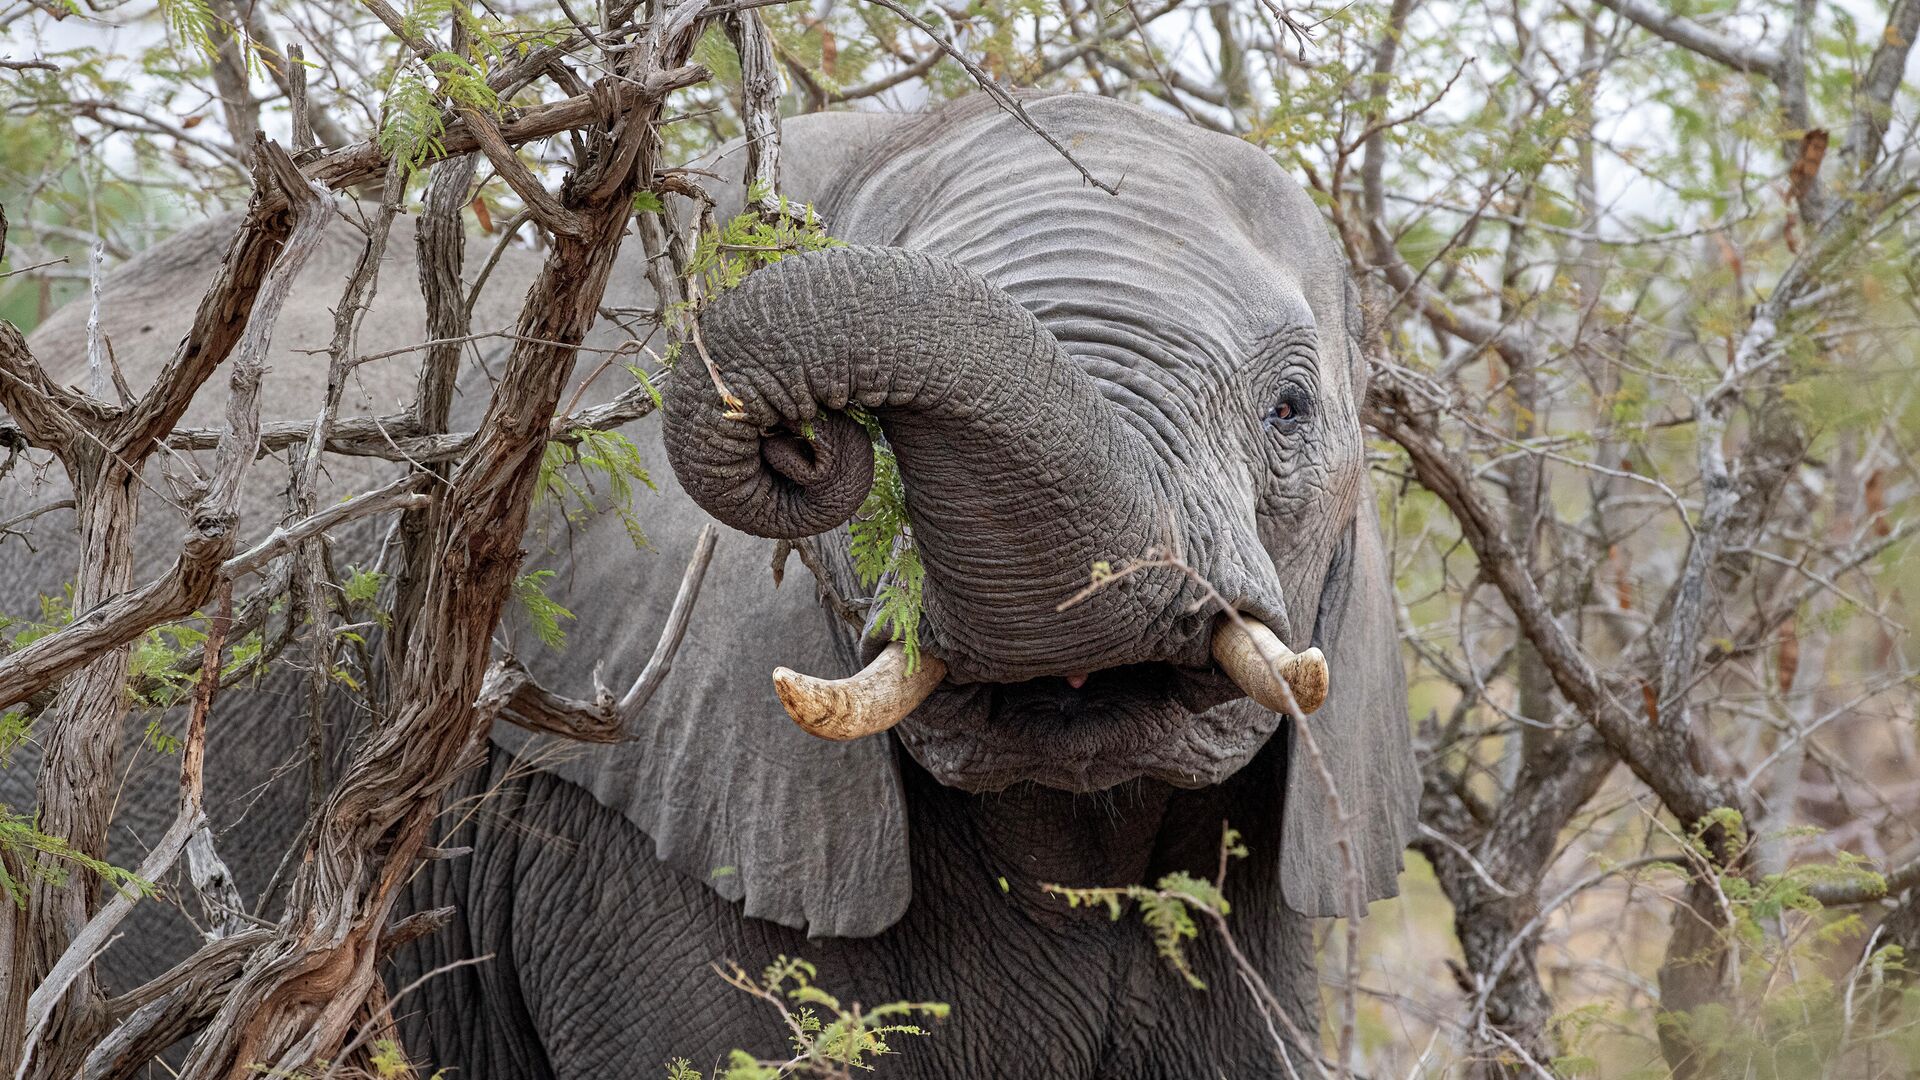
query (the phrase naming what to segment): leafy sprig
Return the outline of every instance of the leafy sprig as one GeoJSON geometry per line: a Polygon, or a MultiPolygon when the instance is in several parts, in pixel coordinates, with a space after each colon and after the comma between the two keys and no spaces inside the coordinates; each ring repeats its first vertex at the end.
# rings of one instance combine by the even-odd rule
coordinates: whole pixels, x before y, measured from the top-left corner
{"type": "Polygon", "coordinates": [[[877,420],[870,414],[858,409],[849,411],[875,441],[874,482],[867,497],[849,524],[850,552],[856,574],[863,588],[876,588],[873,630],[903,645],[910,673],[918,667],[920,657],[919,624],[923,613],[925,568],[914,544],[906,508],[905,491],[895,455],[888,448],[877,420]]]}
{"type": "Polygon", "coordinates": [[[466,109],[498,117],[502,107],[496,92],[488,82],[485,65],[490,58],[501,56],[501,48],[479,20],[444,0],[418,0],[403,18],[402,27],[413,40],[431,40],[431,30],[450,18],[460,18],[480,63],[446,50],[433,52],[423,60],[416,56],[406,58],[396,70],[383,105],[377,142],[382,152],[399,160],[410,181],[428,161],[444,154],[445,108],[466,109]]]}
{"type": "Polygon", "coordinates": [[[114,886],[144,898],[153,894],[156,888],[129,871],[92,857],[74,848],[64,840],[39,831],[36,819],[0,805],[0,851],[14,857],[0,860],[0,893],[24,910],[28,891],[35,882],[59,887],[66,884],[70,867],[77,867],[96,875],[114,886]],[[7,868],[10,864],[21,868],[25,880],[10,875],[7,868]]]}
{"type": "Polygon", "coordinates": [[[539,569],[516,578],[513,584],[513,594],[527,615],[530,627],[537,638],[547,647],[556,649],[564,647],[567,635],[561,621],[573,621],[575,617],[571,611],[547,595],[545,591],[546,583],[556,575],[552,569],[539,569]]]}
{"type": "Polygon", "coordinates": [[[582,428],[571,432],[568,438],[548,441],[537,480],[535,503],[559,502],[569,522],[580,525],[590,513],[609,511],[617,515],[636,549],[649,546],[645,533],[633,506],[638,484],[656,490],[636,444],[629,437],[617,431],[582,428]]]}
{"type": "Polygon", "coordinates": [[[1226,827],[1222,833],[1219,874],[1212,882],[1179,870],[1162,876],[1152,888],[1142,885],[1118,887],[1076,888],[1051,884],[1041,886],[1044,892],[1063,898],[1070,908],[1105,907],[1111,919],[1117,921],[1131,905],[1137,905],[1159,955],[1194,989],[1206,989],[1206,984],[1191,968],[1184,946],[1198,936],[1199,927],[1193,915],[1197,912],[1223,924],[1232,909],[1224,894],[1224,881],[1229,859],[1244,858],[1249,854],[1238,830],[1226,827]]]}
{"type": "MultiPolygon", "coordinates": [[[[733,1050],[711,1080],[779,1080],[788,1076],[843,1077],[854,1069],[872,1072],[874,1059],[898,1052],[888,1041],[897,1036],[925,1037],[931,1032],[907,1020],[917,1015],[943,1021],[951,1012],[945,1003],[896,1001],[865,1009],[842,1000],[818,985],[816,966],[802,958],[780,955],[755,979],[735,964],[721,974],[729,985],[777,1008],[788,1027],[791,1056],[783,1061],[762,1060],[743,1050],[733,1050]]],[[[667,1063],[667,1080],[707,1080],[686,1058],[677,1058],[667,1063]]]]}
{"type": "MultiPolygon", "coordinates": [[[[758,206],[772,201],[776,212],[767,216],[752,209],[737,215],[721,225],[700,234],[687,270],[696,285],[696,295],[706,302],[736,287],[751,273],[793,254],[825,250],[844,243],[828,234],[811,204],[792,203],[786,196],[776,196],[765,184],[754,184],[747,191],[747,205],[758,206]]],[[[693,312],[684,308],[678,314],[689,317],[693,312]]]]}

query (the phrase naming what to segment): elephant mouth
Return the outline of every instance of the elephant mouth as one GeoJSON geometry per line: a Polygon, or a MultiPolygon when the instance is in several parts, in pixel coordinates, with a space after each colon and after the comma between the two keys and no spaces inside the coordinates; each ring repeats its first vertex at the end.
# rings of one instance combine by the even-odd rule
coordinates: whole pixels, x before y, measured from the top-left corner
{"type": "Polygon", "coordinates": [[[778,668],[773,678],[782,703],[800,726],[819,737],[839,740],[868,737],[893,728],[921,765],[948,786],[987,792],[1025,781],[1078,792],[1099,790],[1145,776],[1190,788],[1220,782],[1253,756],[1286,713],[1312,713],[1325,699],[1329,677],[1319,649],[1293,654],[1263,622],[1228,616],[1214,625],[1210,649],[1215,664],[1194,667],[1161,660],[1011,682],[949,682],[946,662],[926,655],[914,664],[900,645],[888,645],[858,675],[829,681],[778,668]]]}
{"type": "Polygon", "coordinates": [[[1218,783],[1252,759],[1277,726],[1280,716],[1255,704],[1220,670],[1144,662],[1076,676],[1048,676],[1021,682],[941,686],[895,729],[903,745],[934,778],[949,786],[980,793],[1027,782],[1085,794],[1145,777],[1186,788],[1218,783]]]}

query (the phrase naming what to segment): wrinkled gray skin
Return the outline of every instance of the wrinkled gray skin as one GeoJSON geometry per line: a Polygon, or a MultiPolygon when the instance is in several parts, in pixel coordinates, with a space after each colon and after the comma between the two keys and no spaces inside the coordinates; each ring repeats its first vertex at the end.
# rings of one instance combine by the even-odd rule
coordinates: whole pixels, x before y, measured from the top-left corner
{"type": "MultiPolygon", "coordinates": [[[[458,905],[453,924],[398,956],[393,982],[457,961],[491,957],[437,976],[398,1006],[415,1055],[474,1077],[646,1077],[675,1055],[705,1067],[733,1045],[776,1055],[787,1039],[772,1011],[723,986],[709,965],[804,955],[844,999],[949,1001],[953,1016],[883,1069],[900,1077],[1232,1078],[1285,1075],[1257,1009],[1210,936],[1192,949],[1205,994],[1171,975],[1136,922],[1062,907],[1039,884],[1127,885],[1180,869],[1212,877],[1223,820],[1244,831],[1251,853],[1228,876],[1236,937],[1303,1029],[1314,1030],[1311,917],[1342,908],[1347,883],[1324,783],[1283,719],[1243,698],[1208,662],[1209,607],[1200,584],[1174,569],[1148,570],[1059,613],[1099,559],[1117,563],[1171,536],[1198,576],[1297,648],[1326,650],[1333,691],[1312,726],[1351,822],[1355,885],[1368,899],[1392,892],[1414,787],[1389,587],[1364,476],[1357,318],[1336,249],[1307,197],[1255,148],[1098,98],[1052,97],[1028,106],[1118,197],[1090,188],[1047,146],[983,101],[928,116],[816,115],[787,123],[782,189],[818,204],[847,249],[785,260],[718,301],[702,320],[705,343],[750,416],[729,422],[700,366],[676,374],[665,414],[632,427],[662,489],[636,504],[653,549],[639,554],[609,516],[571,527],[552,513],[528,540],[533,563],[557,569],[555,596],[579,616],[557,654],[510,625],[502,634],[550,687],[585,697],[594,664],[630,679],[650,649],[707,509],[728,525],[675,667],[627,745],[583,750],[504,728],[449,803],[445,843],[475,850],[420,870],[411,906],[458,905]],[[796,559],[775,591],[764,536],[819,533],[842,594],[856,595],[839,526],[864,492],[865,437],[835,411],[855,401],[878,417],[898,458],[926,574],[925,648],[949,664],[948,682],[895,732],[839,745],[805,736],[781,712],[767,674],[778,664],[829,677],[849,674],[877,650],[822,608],[796,559]]],[[[255,788],[300,753],[299,697],[285,685],[228,699],[210,733],[210,782],[224,848],[249,897],[264,884],[303,798],[298,770],[255,788]]],[[[102,317],[137,385],[181,334],[231,225],[164,243],[110,281],[102,317]]],[[[358,241],[340,228],[281,324],[268,391],[276,418],[305,417],[325,364],[293,350],[317,347],[358,241]]],[[[410,228],[400,228],[362,353],[421,339],[410,228]]],[[[115,836],[124,862],[167,820],[170,762],[130,750],[134,775],[115,836]]],[[[192,946],[183,918],[157,905],[109,961],[120,983],[192,946]]],[[[3,610],[21,610],[71,572],[43,518],[41,555],[0,563],[3,610]]],[[[475,329],[509,323],[538,257],[513,251],[495,274],[475,329]]],[[[34,338],[42,359],[80,380],[84,311],[65,311],[34,338]]],[[[412,368],[388,361],[364,368],[356,408],[389,411],[411,391],[412,368]]],[[[651,304],[628,249],[609,303],[651,304]]],[[[272,468],[245,526],[263,533],[278,514],[272,468]]],[[[365,462],[336,463],[335,488],[363,487],[382,472],[365,462]]],[[[0,515],[56,496],[0,484],[0,515]]],[[[0,775],[0,797],[17,806],[31,759],[0,775]]],[[[148,525],[171,536],[158,503],[148,525]]]]}

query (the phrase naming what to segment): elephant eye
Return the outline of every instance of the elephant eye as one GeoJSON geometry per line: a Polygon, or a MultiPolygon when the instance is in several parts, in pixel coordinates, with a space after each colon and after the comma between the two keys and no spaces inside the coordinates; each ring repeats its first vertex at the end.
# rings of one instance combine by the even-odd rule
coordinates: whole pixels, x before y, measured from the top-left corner
{"type": "Polygon", "coordinates": [[[1288,434],[1295,433],[1309,418],[1313,409],[1310,397],[1297,388],[1288,387],[1264,416],[1263,426],[1265,430],[1288,434]]]}

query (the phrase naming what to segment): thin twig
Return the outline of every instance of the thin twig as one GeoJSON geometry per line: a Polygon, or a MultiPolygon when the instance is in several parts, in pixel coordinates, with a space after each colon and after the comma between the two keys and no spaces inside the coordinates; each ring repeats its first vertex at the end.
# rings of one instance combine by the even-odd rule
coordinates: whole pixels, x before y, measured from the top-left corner
{"type": "Polygon", "coordinates": [[[1053,148],[1079,172],[1085,182],[1110,195],[1118,196],[1118,188],[1098,179],[1056,138],[1033,119],[1016,96],[1009,92],[992,76],[955,46],[951,40],[896,0],[869,0],[913,25],[927,35],[941,51],[961,65],[982,89],[1004,110],[1053,148]]]}

